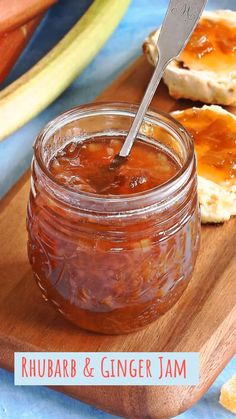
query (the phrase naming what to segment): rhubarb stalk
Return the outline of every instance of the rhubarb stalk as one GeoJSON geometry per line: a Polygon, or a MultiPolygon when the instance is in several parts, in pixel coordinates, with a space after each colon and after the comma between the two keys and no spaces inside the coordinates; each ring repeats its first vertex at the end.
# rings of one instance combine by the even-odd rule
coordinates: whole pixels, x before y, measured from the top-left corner
{"type": "Polygon", "coordinates": [[[0,92],[0,139],[4,138],[12,133],[23,125],[45,108],[65,90],[77,76],[90,62],[104,44],[119,22],[127,8],[131,0],[95,0],[83,16],[60,42],[42,59],[31,69],[17,80],[0,92]]]}
{"type": "Polygon", "coordinates": [[[46,10],[52,5],[58,1],[56,0],[7,0],[9,1],[4,0],[0,0],[0,33],[8,32],[24,24],[30,20],[37,16],[46,10]]]}
{"type": "Polygon", "coordinates": [[[42,16],[35,18],[29,22],[22,26],[13,30],[13,31],[2,34],[0,34],[0,55],[1,59],[0,68],[0,83],[2,83],[9,73],[18,58],[30,39],[38,25],[41,20],[42,16]]]}

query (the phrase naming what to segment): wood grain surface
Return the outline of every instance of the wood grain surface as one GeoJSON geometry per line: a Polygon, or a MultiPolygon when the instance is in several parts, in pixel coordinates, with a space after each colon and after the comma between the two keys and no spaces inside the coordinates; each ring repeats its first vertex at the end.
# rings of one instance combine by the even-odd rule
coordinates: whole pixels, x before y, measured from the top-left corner
{"type": "MultiPolygon", "coordinates": [[[[26,252],[26,240],[25,217],[29,188],[29,173],[27,173],[2,201],[0,217],[0,274],[1,282],[0,305],[0,362],[3,367],[13,370],[13,351],[173,351],[199,351],[201,361],[200,382],[198,386],[156,387],[122,387],[101,387],[62,387],[57,389],[104,410],[128,418],[159,419],[172,417],[187,409],[202,396],[235,352],[236,348],[236,259],[235,255],[236,243],[236,218],[220,226],[206,226],[202,228],[201,248],[194,274],[189,286],[175,307],[165,315],[147,328],[134,334],[122,336],[108,336],[98,335],[80,330],[66,321],[47,303],[41,297],[40,292],[33,280],[26,252]]],[[[140,58],[103,93],[97,100],[139,102],[152,70],[144,58],[140,58]]],[[[168,111],[193,105],[190,101],[177,102],[169,97],[165,87],[161,84],[151,107],[168,111]]]]}

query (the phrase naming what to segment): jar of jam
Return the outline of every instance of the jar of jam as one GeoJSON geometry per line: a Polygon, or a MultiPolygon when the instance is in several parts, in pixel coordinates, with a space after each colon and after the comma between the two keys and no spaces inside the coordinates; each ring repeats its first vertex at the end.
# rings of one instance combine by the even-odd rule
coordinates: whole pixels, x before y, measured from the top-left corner
{"type": "Polygon", "coordinates": [[[184,128],[168,114],[149,111],[146,115],[130,155],[126,161],[114,168],[111,163],[121,147],[137,109],[135,105],[98,103],[75,108],[63,114],[48,124],[37,137],[34,148],[34,156],[32,164],[32,179],[27,218],[28,240],[28,252],[34,275],[45,299],[51,302],[62,315],[80,327],[92,331],[108,334],[119,334],[132,332],[141,328],[153,321],[172,307],[180,297],[187,286],[192,274],[199,246],[200,223],[197,196],[196,164],[192,140],[184,128]]]}

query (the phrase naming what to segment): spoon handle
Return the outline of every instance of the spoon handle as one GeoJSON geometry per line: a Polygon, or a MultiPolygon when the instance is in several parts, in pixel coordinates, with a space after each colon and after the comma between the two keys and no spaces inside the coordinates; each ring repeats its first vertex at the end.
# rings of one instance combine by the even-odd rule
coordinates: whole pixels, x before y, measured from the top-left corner
{"type": "Polygon", "coordinates": [[[120,157],[127,157],[131,150],[134,141],[138,133],[144,117],[162,77],[164,70],[172,59],[177,57],[184,48],[199,20],[207,0],[170,0],[163,24],[162,24],[157,44],[158,54],[158,62],[146,90],[136,115],[134,119],[129,132],[119,154],[120,157]]]}

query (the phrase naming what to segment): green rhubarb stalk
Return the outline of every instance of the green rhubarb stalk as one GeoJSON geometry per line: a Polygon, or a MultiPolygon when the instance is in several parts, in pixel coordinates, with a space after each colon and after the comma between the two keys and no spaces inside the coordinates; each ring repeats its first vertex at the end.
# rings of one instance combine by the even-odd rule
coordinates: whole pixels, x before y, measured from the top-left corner
{"type": "Polygon", "coordinates": [[[78,75],[91,61],[110,36],[123,16],[131,0],[94,0],[94,2],[82,17],[58,44],[34,66],[21,77],[0,92],[0,140],[5,138],[21,127],[49,105],[65,90],[78,75]]]}

